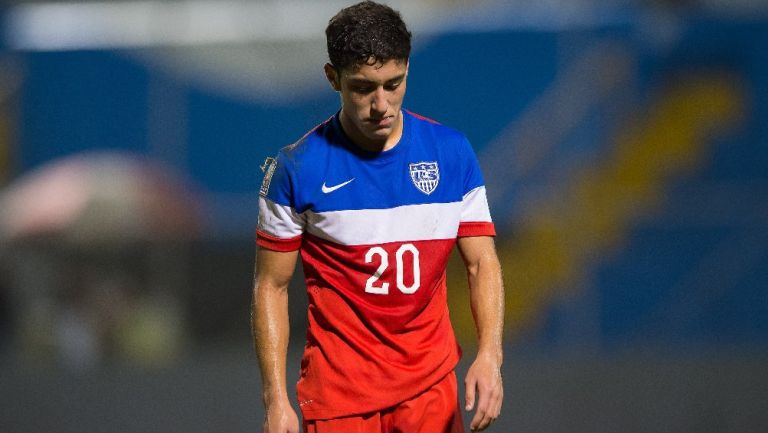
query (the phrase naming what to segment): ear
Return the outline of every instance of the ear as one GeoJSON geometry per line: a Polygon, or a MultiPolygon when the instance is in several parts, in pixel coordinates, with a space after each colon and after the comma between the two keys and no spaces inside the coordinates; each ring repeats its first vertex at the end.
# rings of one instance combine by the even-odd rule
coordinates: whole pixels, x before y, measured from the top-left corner
{"type": "Polygon", "coordinates": [[[340,77],[338,71],[329,63],[324,64],[324,71],[327,79],[335,91],[341,91],[340,77]]]}

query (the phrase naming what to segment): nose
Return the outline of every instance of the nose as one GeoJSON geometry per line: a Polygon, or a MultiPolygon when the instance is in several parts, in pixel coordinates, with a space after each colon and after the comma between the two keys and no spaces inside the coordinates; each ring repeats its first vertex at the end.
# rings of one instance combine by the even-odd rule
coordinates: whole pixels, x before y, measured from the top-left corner
{"type": "Polygon", "coordinates": [[[383,115],[387,112],[388,108],[388,102],[386,92],[383,87],[379,87],[375,92],[373,96],[371,107],[373,114],[379,115],[383,115]]]}

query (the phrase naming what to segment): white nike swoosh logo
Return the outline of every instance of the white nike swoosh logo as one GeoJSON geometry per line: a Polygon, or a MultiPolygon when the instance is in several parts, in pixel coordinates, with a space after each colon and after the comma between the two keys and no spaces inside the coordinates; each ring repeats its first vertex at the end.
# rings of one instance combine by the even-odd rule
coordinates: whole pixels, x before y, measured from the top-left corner
{"type": "Polygon", "coordinates": [[[352,178],[352,179],[334,186],[329,187],[325,186],[325,181],[322,186],[322,192],[327,194],[332,192],[348,184],[354,180],[356,178],[352,178]]]}

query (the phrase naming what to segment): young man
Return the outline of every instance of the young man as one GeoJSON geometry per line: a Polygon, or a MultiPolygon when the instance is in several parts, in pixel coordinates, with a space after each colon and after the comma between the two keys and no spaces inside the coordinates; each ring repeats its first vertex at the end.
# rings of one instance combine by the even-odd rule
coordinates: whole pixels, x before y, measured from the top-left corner
{"type": "Polygon", "coordinates": [[[492,238],[494,233],[478,163],[466,138],[459,132],[403,110],[411,36],[398,13],[386,6],[367,1],[341,10],[329,23],[326,32],[330,63],[325,65],[326,78],[341,97],[341,111],[267,162],[261,191],[252,318],[256,349],[261,369],[266,415],[264,433],[299,432],[299,422],[286,391],[286,356],[289,330],[287,288],[301,251],[309,302],[307,339],[297,390],[306,433],[364,432],[463,433],[454,369],[461,355],[449,319],[446,299],[445,270],[450,251],[457,244],[467,269],[472,308],[479,338],[478,353],[466,376],[465,410],[477,410],[470,424],[471,430],[483,430],[499,415],[503,393],[500,369],[502,360],[503,292],[500,268],[492,238]]]}

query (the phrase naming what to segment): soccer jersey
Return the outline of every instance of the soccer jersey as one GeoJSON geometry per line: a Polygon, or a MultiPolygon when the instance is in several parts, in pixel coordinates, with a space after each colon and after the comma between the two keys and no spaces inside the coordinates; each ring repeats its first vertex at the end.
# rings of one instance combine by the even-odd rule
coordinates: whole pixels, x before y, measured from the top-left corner
{"type": "Polygon", "coordinates": [[[301,250],[309,305],[307,338],[297,390],[299,403],[304,419],[326,419],[371,412],[386,408],[411,398],[442,379],[455,368],[461,354],[449,320],[446,293],[446,264],[457,237],[495,235],[477,160],[467,139],[460,132],[403,110],[403,136],[394,148],[380,152],[368,152],[353,144],[342,131],[338,114],[309,132],[295,144],[285,147],[267,166],[260,197],[257,242],[260,247],[280,251],[301,250]]]}

